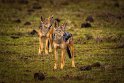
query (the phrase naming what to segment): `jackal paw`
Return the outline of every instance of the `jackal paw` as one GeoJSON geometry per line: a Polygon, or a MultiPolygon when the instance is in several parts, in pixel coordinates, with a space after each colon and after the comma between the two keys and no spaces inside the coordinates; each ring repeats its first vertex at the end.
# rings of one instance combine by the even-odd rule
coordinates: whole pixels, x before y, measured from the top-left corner
{"type": "Polygon", "coordinates": [[[60,69],[63,69],[63,66],[61,66],[60,69]]]}
{"type": "Polygon", "coordinates": [[[45,51],[45,54],[48,55],[48,51],[45,51]]]}
{"type": "Polygon", "coordinates": [[[49,52],[52,52],[52,49],[49,49],[49,52]]]}
{"type": "Polygon", "coordinates": [[[75,65],[72,65],[72,67],[75,67],[75,65]]]}
{"type": "Polygon", "coordinates": [[[38,52],[38,55],[40,55],[44,52],[42,50],[38,52]]]}
{"type": "Polygon", "coordinates": [[[54,64],[54,70],[58,69],[57,68],[56,64],[55,66],[54,64]]]}
{"type": "Polygon", "coordinates": [[[41,55],[41,52],[38,52],[38,55],[41,55]]]}

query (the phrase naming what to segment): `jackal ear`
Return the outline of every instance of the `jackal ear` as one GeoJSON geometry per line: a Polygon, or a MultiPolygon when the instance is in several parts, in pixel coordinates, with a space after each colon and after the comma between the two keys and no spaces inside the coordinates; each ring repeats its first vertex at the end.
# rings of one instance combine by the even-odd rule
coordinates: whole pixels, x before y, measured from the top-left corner
{"type": "Polygon", "coordinates": [[[67,25],[67,23],[64,23],[63,26],[66,27],[67,25]]]}
{"type": "Polygon", "coordinates": [[[42,16],[41,15],[41,20],[43,23],[43,19],[44,20],[42,16]]]}
{"type": "Polygon", "coordinates": [[[54,24],[55,28],[59,27],[59,22],[55,20],[55,26],[54,24]]]}
{"type": "Polygon", "coordinates": [[[50,21],[52,25],[54,23],[53,14],[50,18],[50,21]]]}
{"type": "Polygon", "coordinates": [[[53,15],[52,15],[47,18],[51,20],[53,19],[53,15]]]}
{"type": "Polygon", "coordinates": [[[62,28],[61,26],[62,30],[66,30],[65,29],[67,25],[67,23],[62,24],[62,28]]]}

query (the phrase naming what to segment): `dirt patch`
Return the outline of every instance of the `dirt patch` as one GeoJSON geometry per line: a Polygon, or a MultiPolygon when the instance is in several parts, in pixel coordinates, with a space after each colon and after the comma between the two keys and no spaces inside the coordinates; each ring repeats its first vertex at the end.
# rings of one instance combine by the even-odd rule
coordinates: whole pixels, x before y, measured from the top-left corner
{"type": "Polygon", "coordinates": [[[87,65],[81,66],[79,67],[80,71],[88,71],[95,67],[99,67],[98,68],[102,67],[102,64],[100,62],[97,62],[93,63],[91,65],[87,65]]]}
{"type": "Polygon", "coordinates": [[[13,39],[18,39],[19,37],[20,36],[13,35],[9,36],[13,39]]]}
{"type": "Polygon", "coordinates": [[[38,73],[34,73],[34,79],[37,80],[41,80],[41,81],[45,80],[45,75],[43,73],[39,72],[38,73]]]}
{"type": "Polygon", "coordinates": [[[81,24],[81,28],[87,28],[92,27],[90,23],[86,22],[81,24]]]}
{"type": "Polygon", "coordinates": [[[85,21],[90,22],[94,22],[94,20],[93,16],[88,16],[85,21]]]}
{"type": "Polygon", "coordinates": [[[80,69],[82,71],[87,71],[92,69],[93,68],[89,65],[85,65],[87,66],[81,66],[80,69]]]}
{"type": "Polygon", "coordinates": [[[91,67],[101,67],[102,66],[100,62],[96,62],[96,63],[91,64],[91,67]]]}
{"type": "Polygon", "coordinates": [[[21,21],[18,17],[18,19],[16,19],[12,22],[18,23],[21,23],[21,21]]]}
{"type": "Polygon", "coordinates": [[[37,31],[35,30],[33,30],[28,34],[33,35],[37,34],[37,31]]]}
{"type": "Polygon", "coordinates": [[[24,25],[31,25],[31,22],[25,22],[24,25]]]}

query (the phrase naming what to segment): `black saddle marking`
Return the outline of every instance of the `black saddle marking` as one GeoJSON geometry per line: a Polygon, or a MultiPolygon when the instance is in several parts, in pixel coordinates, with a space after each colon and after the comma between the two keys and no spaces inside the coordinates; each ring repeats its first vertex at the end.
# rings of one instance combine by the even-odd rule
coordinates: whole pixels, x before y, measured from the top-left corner
{"type": "MultiPolygon", "coordinates": [[[[72,34],[68,32],[65,32],[62,37],[65,42],[71,37],[72,37],[72,34]]],[[[54,41],[55,39],[55,34],[52,34],[52,37],[54,41]]]]}
{"type": "Polygon", "coordinates": [[[64,41],[66,42],[72,35],[71,33],[67,32],[65,32],[63,36],[64,41]]]}

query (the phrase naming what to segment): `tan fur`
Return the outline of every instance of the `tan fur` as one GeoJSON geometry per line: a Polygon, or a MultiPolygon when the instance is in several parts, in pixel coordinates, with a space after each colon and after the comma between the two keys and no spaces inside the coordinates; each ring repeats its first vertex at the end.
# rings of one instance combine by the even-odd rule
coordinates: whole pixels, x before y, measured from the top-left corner
{"type": "MultiPolygon", "coordinates": [[[[59,28],[59,31],[56,33],[55,34],[54,31],[55,32],[56,28],[56,27],[51,27],[50,29],[44,37],[44,35],[42,31],[41,32],[41,28],[38,32],[39,38],[39,50],[38,54],[42,54],[41,53],[43,50],[43,40],[45,39],[46,44],[45,45],[45,54],[48,54],[48,41],[50,41],[50,45],[49,52],[52,52],[52,44],[54,48],[54,56],[55,58],[54,69],[57,69],[58,63],[58,49],[61,49],[61,60],[60,67],[62,70],[65,64],[65,57],[66,55],[65,54],[67,46],[68,46],[71,53],[71,58],[72,56],[71,60],[72,58],[72,67],[75,67],[74,56],[74,49],[73,36],[70,37],[66,42],[63,40],[62,39],[59,44],[58,41],[60,40],[53,40],[53,35],[52,37],[53,32],[56,36],[57,34],[58,36],[57,35],[58,39],[61,35],[62,37],[65,31],[63,28],[59,28]]],[[[63,27],[67,26],[63,24],[62,27],[63,27]]],[[[45,22],[49,22],[49,18],[48,20],[45,22]]],[[[57,24],[57,26],[58,28],[59,24],[57,24]]]]}
{"type": "Polygon", "coordinates": [[[58,63],[58,54],[57,49],[60,48],[61,50],[61,60],[60,69],[64,69],[63,68],[65,64],[65,57],[66,47],[68,46],[70,50],[72,58],[72,67],[75,67],[74,56],[74,46],[73,39],[71,36],[66,42],[64,41],[61,42],[61,44],[59,44],[55,41],[53,39],[54,53],[55,61],[54,65],[54,69],[57,69],[58,63]]]}
{"type": "MultiPolygon", "coordinates": [[[[53,52],[52,51],[52,39],[53,27],[51,27],[49,31],[48,30],[47,34],[43,35],[45,34],[43,32],[40,28],[38,32],[39,40],[39,49],[38,54],[41,54],[43,51],[43,40],[45,40],[45,54],[48,54],[48,52],[53,52]],[[50,43],[49,48],[48,47],[48,40],[50,43]],[[49,49],[49,51],[47,50],[49,49]]],[[[45,24],[46,22],[49,26],[50,22],[50,18],[49,17],[46,21],[45,19],[45,24]]],[[[48,27],[48,26],[47,25],[47,27],[48,27]]]]}

